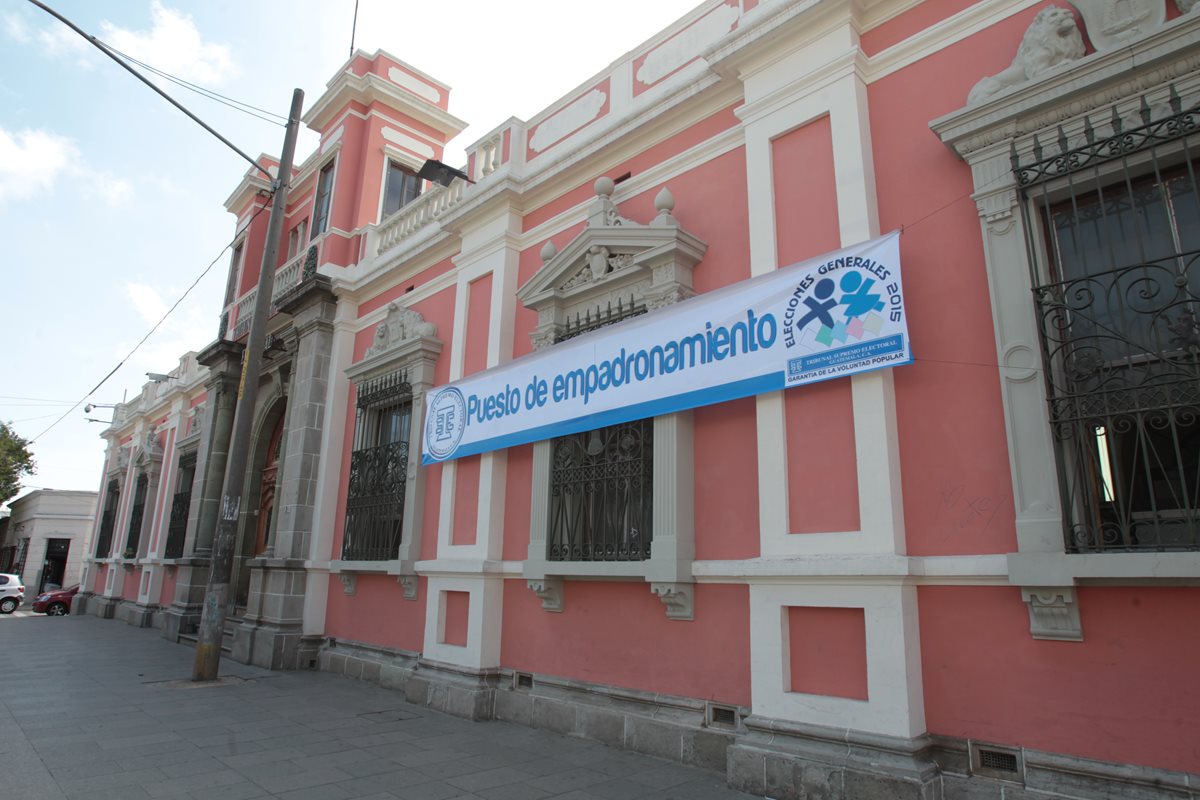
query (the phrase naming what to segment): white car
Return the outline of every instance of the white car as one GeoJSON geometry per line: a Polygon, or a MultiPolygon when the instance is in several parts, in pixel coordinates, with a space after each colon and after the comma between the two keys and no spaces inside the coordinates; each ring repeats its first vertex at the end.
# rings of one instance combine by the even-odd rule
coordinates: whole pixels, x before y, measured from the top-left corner
{"type": "Polygon", "coordinates": [[[0,574],[0,614],[12,614],[24,600],[25,588],[20,576],[11,574],[0,574]]]}

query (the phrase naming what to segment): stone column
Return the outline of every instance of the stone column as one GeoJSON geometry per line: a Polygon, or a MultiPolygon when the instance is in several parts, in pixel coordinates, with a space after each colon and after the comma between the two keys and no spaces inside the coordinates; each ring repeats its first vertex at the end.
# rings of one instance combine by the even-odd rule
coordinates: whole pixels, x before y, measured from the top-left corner
{"type": "Polygon", "coordinates": [[[176,561],[178,571],[173,603],[163,614],[163,636],[173,641],[195,630],[200,618],[201,608],[209,574],[210,556],[216,525],[232,428],[241,369],[242,344],[221,339],[208,347],[197,356],[198,363],[209,368],[209,377],[206,383],[207,397],[200,444],[197,452],[198,488],[194,490],[184,548],[184,557],[176,561]]]}
{"type": "Polygon", "coordinates": [[[304,565],[312,538],[325,410],[328,397],[336,304],[328,279],[316,274],[279,299],[280,312],[290,314],[296,338],[278,492],[275,507],[275,529],[269,554],[247,561],[252,573],[245,623],[234,633],[233,656],[236,660],[274,669],[297,668],[302,662],[300,651],[307,572],[304,565]]]}

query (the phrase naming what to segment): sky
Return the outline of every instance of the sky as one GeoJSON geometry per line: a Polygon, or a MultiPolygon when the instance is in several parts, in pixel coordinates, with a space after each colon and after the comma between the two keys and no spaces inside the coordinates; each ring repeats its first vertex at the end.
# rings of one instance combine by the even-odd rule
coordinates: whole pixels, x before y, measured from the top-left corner
{"type": "MultiPolygon", "coordinates": [[[[222,207],[249,164],[65,26],[26,0],[0,0],[0,234],[4,335],[0,337],[0,417],[32,443],[38,473],[23,480],[23,493],[37,488],[97,490],[102,476],[105,426],[85,419],[112,419],[107,407],[85,414],[82,405],[51,426],[118,364],[125,362],[86,402],[111,404],[139,394],[149,372],[170,372],[185,352],[202,350],[216,335],[235,219],[222,207]],[[135,355],[125,356],[215,258],[215,265],[135,355]]],[[[359,0],[353,46],[369,53],[382,48],[451,87],[450,112],[471,125],[446,149],[446,162],[463,165],[465,148],[511,116],[528,119],[692,9],[699,0],[611,0],[601,5],[553,0],[506,2],[359,0]]],[[[293,88],[302,88],[309,107],[349,57],[355,0],[48,0],[54,9],[109,45],[161,71],[276,114],[286,114],[293,88]]],[[[249,155],[279,154],[284,129],[160,80],[158,84],[249,155]]],[[[316,147],[316,134],[303,131],[295,160],[300,164],[316,147]]]]}

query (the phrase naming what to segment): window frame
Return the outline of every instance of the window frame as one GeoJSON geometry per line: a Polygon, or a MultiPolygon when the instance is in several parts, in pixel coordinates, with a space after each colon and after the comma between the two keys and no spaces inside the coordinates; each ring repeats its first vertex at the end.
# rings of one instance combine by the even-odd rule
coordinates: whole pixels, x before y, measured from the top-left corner
{"type": "MultiPolygon", "coordinates": [[[[1053,442],[1039,352],[1038,328],[1032,294],[1030,241],[1038,242],[1039,232],[1027,237],[1024,201],[1013,168],[1014,158],[1032,162],[1031,154],[1064,136],[1073,142],[1086,141],[1085,114],[1097,120],[1101,113],[1135,121],[1146,108],[1157,118],[1179,95],[1169,76],[1192,74],[1191,60],[1200,41],[1200,16],[1190,15],[1145,33],[1120,48],[1097,52],[988,100],[966,106],[930,122],[931,130],[970,168],[979,220],[997,350],[997,374],[1004,416],[1018,547],[1007,555],[1008,583],[1022,588],[1035,638],[1081,640],[1075,585],[1090,582],[1160,582],[1200,578],[1200,552],[1143,552],[1121,555],[1066,552],[1053,442]]],[[[1196,98],[1196,83],[1179,84],[1186,92],[1185,107],[1192,108],[1196,98]]]]}
{"type": "MultiPolygon", "coordinates": [[[[414,457],[410,446],[419,431],[413,429],[413,392],[404,369],[382,376],[365,380],[357,385],[355,433],[351,449],[351,465],[347,488],[346,509],[343,522],[341,561],[394,561],[405,538],[404,522],[409,466],[414,457]],[[356,496],[355,489],[359,482],[360,460],[370,463],[381,450],[393,446],[403,454],[399,468],[400,476],[389,475],[380,479],[386,483],[397,483],[385,492],[366,492],[356,496]],[[373,557],[362,557],[362,550],[354,551],[350,544],[352,537],[377,538],[379,534],[371,529],[379,521],[396,526],[395,539],[385,553],[370,553],[373,557]],[[400,418],[407,418],[407,429],[401,439],[383,441],[383,424],[385,412],[406,407],[408,412],[400,418]],[[399,500],[392,499],[392,508],[379,508],[381,499],[398,490],[399,500]],[[373,511],[391,515],[381,520],[373,511]],[[363,528],[352,532],[357,519],[363,528]],[[363,510],[365,519],[355,516],[358,510],[363,510]]],[[[363,464],[361,469],[370,474],[377,472],[377,465],[363,464]]],[[[389,464],[394,455],[389,452],[382,452],[389,464]]]]}
{"type": "Polygon", "coordinates": [[[318,170],[311,214],[307,219],[311,221],[308,239],[309,244],[314,241],[329,229],[336,176],[337,156],[331,159],[318,170]]]}
{"type": "Polygon", "coordinates": [[[384,177],[381,195],[380,218],[381,222],[420,198],[424,191],[424,181],[418,177],[416,172],[407,165],[393,157],[385,158],[384,177]],[[392,183],[394,173],[401,173],[404,177],[400,193],[400,201],[396,208],[389,210],[388,196],[392,183]],[[404,200],[406,193],[403,188],[403,184],[407,183],[410,177],[416,190],[408,200],[404,200]]]}

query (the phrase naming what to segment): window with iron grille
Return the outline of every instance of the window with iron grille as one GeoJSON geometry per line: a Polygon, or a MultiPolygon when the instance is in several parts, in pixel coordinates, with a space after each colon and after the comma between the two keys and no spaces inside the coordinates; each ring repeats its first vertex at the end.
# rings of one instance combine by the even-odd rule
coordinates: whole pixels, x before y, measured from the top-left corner
{"type": "Polygon", "coordinates": [[[95,554],[95,558],[107,558],[110,554],[115,524],[115,520],[120,498],[119,482],[115,479],[110,481],[107,487],[104,507],[101,518],[101,522],[98,532],[95,554]]]}
{"type": "MultiPolygon", "coordinates": [[[[653,418],[648,418],[557,438],[552,441],[549,532],[547,539],[547,559],[553,561],[627,561],[649,559],[652,541],[653,459],[653,418]]],[[[574,318],[557,338],[556,343],[646,312],[632,301],[574,318]]]]}
{"type": "Polygon", "coordinates": [[[196,468],[196,453],[190,453],[180,458],[178,473],[177,490],[173,497],[164,558],[179,558],[183,555],[189,511],[196,468]]]}
{"type": "Polygon", "coordinates": [[[342,559],[349,561],[378,561],[395,559],[401,542],[412,416],[412,388],[404,371],[360,383],[358,387],[354,448],[351,459],[342,559]]]}
{"type": "Polygon", "coordinates": [[[1051,425],[1056,442],[1067,551],[1092,552],[1200,549],[1200,204],[1197,200],[1200,108],[1185,109],[1172,91],[1170,112],[1156,119],[1143,99],[1140,120],[1130,121],[1115,113],[1101,123],[1087,120],[1082,143],[1068,143],[1064,135],[1051,147],[1035,146],[1033,159],[1024,167],[1014,155],[1015,173],[1025,195],[1034,291],[1051,425]]]}
{"type": "Polygon", "coordinates": [[[127,543],[123,554],[125,558],[135,558],[138,554],[146,497],[148,490],[148,476],[142,472],[138,477],[135,486],[135,492],[127,535],[127,543]]]}

